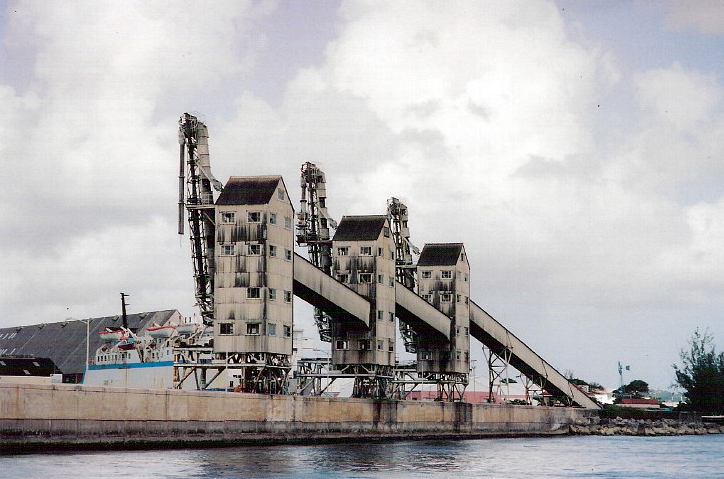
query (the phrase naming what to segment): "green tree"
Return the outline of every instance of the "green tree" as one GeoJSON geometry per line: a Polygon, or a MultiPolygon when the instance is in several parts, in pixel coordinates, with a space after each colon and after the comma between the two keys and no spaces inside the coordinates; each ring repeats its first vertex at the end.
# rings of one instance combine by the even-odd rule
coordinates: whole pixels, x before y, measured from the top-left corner
{"type": "Polygon", "coordinates": [[[649,393],[649,385],[645,381],[637,379],[632,381],[627,385],[623,387],[625,393],[632,394],[638,396],[649,393]]]}
{"type": "Polygon", "coordinates": [[[686,350],[681,349],[680,356],[683,365],[673,365],[676,376],[676,384],[686,391],[684,395],[687,408],[705,413],[717,413],[724,412],[724,353],[716,353],[712,336],[707,332],[701,333],[697,328],[689,342],[690,348],[686,350]]]}

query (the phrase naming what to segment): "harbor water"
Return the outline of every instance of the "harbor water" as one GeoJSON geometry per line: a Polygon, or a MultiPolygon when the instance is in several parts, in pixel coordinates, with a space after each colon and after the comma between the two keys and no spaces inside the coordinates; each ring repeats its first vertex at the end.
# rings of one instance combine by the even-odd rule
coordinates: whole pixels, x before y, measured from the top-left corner
{"type": "Polygon", "coordinates": [[[264,446],[197,449],[173,449],[132,451],[76,452],[0,455],[0,478],[7,478],[203,478],[410,478],[427,477],[486,478],[724,478],[724,435],[644,437],[620,436],[611,437],[591,436],[576,436],[445,441],[411,441],[299,446],[264,446]]]}

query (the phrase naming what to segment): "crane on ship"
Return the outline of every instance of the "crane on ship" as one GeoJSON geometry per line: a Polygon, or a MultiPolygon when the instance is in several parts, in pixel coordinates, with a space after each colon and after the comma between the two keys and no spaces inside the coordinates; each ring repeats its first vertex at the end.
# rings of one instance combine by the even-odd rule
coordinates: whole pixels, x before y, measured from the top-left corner
{"type": "MultiPolygon", "coordinates": [[[[416,269],[412,254],[419,255],[420,251],[410,240],[410,233],[408,223],[408,209],[399,199],[392,197],[387,200],[387,212],[393,240],[395,244],[396,280],[408,289],[414,292],[416,287],[416,269]]],[[[400,321],[399,328],[403,343],[407,352],[412,353],[417,352],[417,343],[416,334],[410,325],[400,321]]]]}
{"type": "Polygon", "coordinates": [[[195,297],[204,325],[213,325],[214,307],[213,295],[214,287],[214,248],[215,226],[214,191],[221,192],[222,184],[211,174],[208,143],[208,128],[194,116],[184,112],[179,121],[179,141],[180,149],[179,172],[178,235],[184,235],[184,220],[187,212],[189,227],[195,285],[195,297]]]}
{"type": "MultiPolygon", "coordinates": [[[[310,262],[328,275],[331,275],[332,259],[332,244],[330,229],[337,229],[337,223],[328,213],[326,203],[326,184],[324,172],[311,162],[305,162],[301,168],[300,182],[301,190],[300,210],[297,215],[297,244],[301,246],[306,245],[310,262]]],[[[320,339],[325,342],[331,342],[332,334],[332,319],[320,309],[315,307],[314,312],[315,323],[318,329],[320,339]]]]}

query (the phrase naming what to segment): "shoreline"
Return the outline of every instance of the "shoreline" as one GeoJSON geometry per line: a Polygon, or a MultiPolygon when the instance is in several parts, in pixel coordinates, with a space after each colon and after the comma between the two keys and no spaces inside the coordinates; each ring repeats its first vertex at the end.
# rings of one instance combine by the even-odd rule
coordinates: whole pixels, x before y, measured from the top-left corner
{"type": "Polygon", "coordinates": [[[623,435],[630,436],[662,436],[695,435],[724,434],[724,425],[711,422],[683,422],[671,419],[625,419],[617,417],[613,419],[601,418],[590,418],[589,424],[572,424],[569,428],[571,435],[588,435],[611,436],[623,435]]]}

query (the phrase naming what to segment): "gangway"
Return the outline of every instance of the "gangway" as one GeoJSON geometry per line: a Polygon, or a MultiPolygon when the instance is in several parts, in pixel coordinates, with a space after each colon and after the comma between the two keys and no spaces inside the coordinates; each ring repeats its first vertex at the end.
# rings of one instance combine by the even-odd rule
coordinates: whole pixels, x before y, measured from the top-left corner
{"type": "Polygon", "coordinates": [[[470,334],[497,355],[508,358],[509,364],[550,393],[556,395],[564,396],[574,404],[585,408],[600,409],[600,407],[580,389],[571,383],[560,373],[473,301],[470,301],[470,334]]]}

